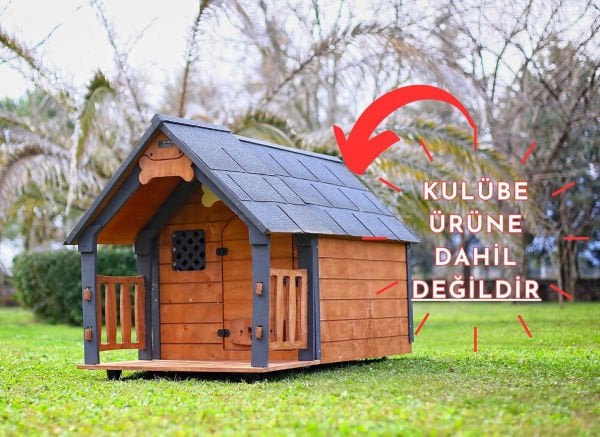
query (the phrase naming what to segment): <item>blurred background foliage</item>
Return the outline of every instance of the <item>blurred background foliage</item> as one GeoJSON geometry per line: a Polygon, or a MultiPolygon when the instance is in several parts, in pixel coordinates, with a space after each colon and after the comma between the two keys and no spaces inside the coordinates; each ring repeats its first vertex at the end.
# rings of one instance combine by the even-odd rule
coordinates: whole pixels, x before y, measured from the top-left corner
{"type": "MultiPolygon", "coordinates": [[[[480,148],[472,154],[472,138],[461,115],[449,106],[425,102],[404,108],[391,115],[380,129],[393,129],[403,140],[374,161],[364,178],[425,241],[415,248],[417,275],[432,275],[432,245],[474,245],[486,243],[473,236],[431,235],[427,219],[433,205],[422,201],[420,190],[422,180],[445,178],[475,181],[484,176],[506,180],[529,179],[532,201],[508,206],[486,201],[469,207],[492,213],[520,210],[526,220],[524,234],[509,242],[523,259],[523,269],[549,262],[561,266],[556,277],[561,288],[574,290],[583,265],[598,269],[600,198],[598,121],[600,114],[599,39],[600,9],[594,1],[554,0],[480,0],[424,2],[405,0],[373,0],[368,6],[357,0],[292,0],[284,1],[262,0],[196,1],[196,15],[189,18],[189,28],[180,65],[174,66],[159,102],[150,100],[144,90],[150,79],[132,66],[129,57],[134,42],[124,43],[115,29],[109,9],[100,0],[82,4],[93,9],[115,56],[111,71],[96,71],[84,88],[73,85],[61,69],[45,65],[37,47],[20,39],[7,22],[0,22],[0,62],[7,63],[30,81],[34,90],[18,100],[0,100],[0,239],[21,240],[26,251],[48,248],[61,241],[131,149],[156,111],[226,125],[237,133],[288,146],[338,155],[331,128],[334,121],[348,132],[356,118],[373,99],[394,88],[413,83],[430,83],[448,90],[465,103],[480,128],[480,148]],[[215,65],[238,66],[235,76],[215,78],[215,65]],[[399,195],[376,181],[381,175],[403,188],[399,195]],[[430,163],[419,148],[418,139],[423,137],[435,159],[430,163]],[[551,193],[571,180],[577,187],[556,198],[551,193]],[[533,139],[539,144],[524,165],[519,162],[533,139]],[[565,235],[590,235],[590,242],[563,241],[565,235]]],[[[22,257],[15,263],[15,277],[19,283],[26,261],[37,265],[38,259],[22,257]]]]}

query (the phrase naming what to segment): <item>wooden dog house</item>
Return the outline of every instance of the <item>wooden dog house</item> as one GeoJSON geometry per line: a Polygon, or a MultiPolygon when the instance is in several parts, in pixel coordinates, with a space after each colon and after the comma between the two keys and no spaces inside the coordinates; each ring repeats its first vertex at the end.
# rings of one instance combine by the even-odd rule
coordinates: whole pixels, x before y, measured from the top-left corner
{"type": "Polygon", "coordinates": [[[126,370],[212,372],[262,372],[405,353],[412,351],[412,307],[407,291],[409,246],[418,239],[338,158],[274,145],[234,135],[226,128],[157,114],[141,140],[67,238],[65,244],[77,244],[81,254],[82,272],[85,364],[79,368],[108,370],[111,378],[126,370]],[[138,276],[110,277],[96,271],[97,244],[135,245],[138,276]],[[139,349],[139,360],[100,364],[100,352],[113,349],[139,349]],[[384,293],[376,292],[392,284],[384,293]]]}

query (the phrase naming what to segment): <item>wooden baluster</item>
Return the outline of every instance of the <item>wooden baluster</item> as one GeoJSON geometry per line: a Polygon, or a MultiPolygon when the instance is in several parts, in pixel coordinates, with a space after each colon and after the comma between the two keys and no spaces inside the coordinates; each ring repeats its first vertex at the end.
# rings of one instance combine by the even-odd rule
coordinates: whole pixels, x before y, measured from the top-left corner
{"type": "Polygon", "coordinates": [[[106,288],[106,283],[98,279],[96,290],[96,300],[97,322],[97,330],[98,342],[99,348],[102,343],[102,329],[103,322],[102,299],[102,287],[103,283],[106,288]]]}
{"type": "Polygon", "coordinates": [[[288,329],[288,341],[290,346],[294,346],[296,342],[297,310],[297,289],[295,277],[294,273],[290,271],[290,276],[288,276],[288,321],[287,325],[288,329]]]}
{"type": "Polygon", "coordinates": [[[136,341],[138,349],[144,349],[145,347],[146,330],[145,321],[145,290],[143,278],[138,278],[135,283],[134,302],[134,316],[136,332],[136,341]]]}
{"type": "Polygon", "coordinates": [[[279,348],[284,340],[284,319],[285,301],[284,303],[285,295],[284,277],[282,274],[278,274],[277,279],[276,306],[276,341],[279,348]]]}
{"type": "Polygon", "coordinates": [[[130,282],[124,282],[120,284],[120,311],[121,333],[121,340],[123,344],[127,344],[131,343],[131,299],[130,282]]]}
{"type": "Polygon", "coordinates": [[[308,331],[307,322],[308,324],[307,315],[308,307],[307,303],[308,295],[307,278],[307,274],[308,273],[304,272],[298,277],[299,281],[300,301],[299,305],[300,317],[299,347],[300,348],[306,348],[307,344],[307,337],[308,331]]]}
{"type": "Polygon", "coordinates": [[[116,294],[116,289],[114,280],[107,280],[106,284],[105,295],[105,314],[106,322],[107,340],[107,344],[112,345],[116,345],[117,317],[116,294]]]}

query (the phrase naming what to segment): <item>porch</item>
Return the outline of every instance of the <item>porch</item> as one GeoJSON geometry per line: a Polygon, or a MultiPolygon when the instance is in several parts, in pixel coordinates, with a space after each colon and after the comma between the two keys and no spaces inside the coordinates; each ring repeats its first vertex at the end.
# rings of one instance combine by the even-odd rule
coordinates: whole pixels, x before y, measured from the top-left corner
{"type": "Polygon", "coordinates": [[[319,364],[320,360],[308,361],[270,361],[267,367],[252,367],[250,362],[246,361],[211,361],[167,360],[134,360],[130,361],[125,361],[92,365],[78,365],[78,369],[95,370],[121,371],[176,372],[205,373],[265,373],[290,369],[313,366],[319,364]]]}
{"type": "MultiPolygon", "coordinates": [[[[220,346],[225,348],[225,340],[250,347],[256,340],[268,344],[268,351],[297,351],[308,348],[308,278],[306,269],[271,269],[268,283],[258,281],[247,292],[265,300],[267,326],[249,321],[250,327],[237,330],[219,329],[223,341],[220,346]]],[[[88,326],[84,331],[86,346],[96,345],[99,359],[102,351],[126,349],[136,349],[142,353],[148,343],[146,339],[152,335],[152,324],[147,324],[145,307],[149,305],[144,276],[114,276],[96,275],[95,293],[90,289],[83,290],[83,302],[95,306],[96,327],[88,326]]],[[[112,377],[123,370],[142,371],[253,373],[262,373],[309,366],[319,364],[319,360],[295,360],[282,358],[268,360],[265,366],[256,366],[251,359],[243,360],[233,354],[230,359],[196,360],[162,359],[161,355],[147,359],[140,353],[140,359],[136,360],[103,363],[99,362],[82,364],[77,368],[91,370],[107,370],[112,377]]]]}

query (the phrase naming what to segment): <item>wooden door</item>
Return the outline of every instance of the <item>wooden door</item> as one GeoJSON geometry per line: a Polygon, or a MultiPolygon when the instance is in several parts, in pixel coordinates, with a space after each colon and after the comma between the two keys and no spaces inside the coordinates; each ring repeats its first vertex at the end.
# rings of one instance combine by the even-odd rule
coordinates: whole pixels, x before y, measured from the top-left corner
{"type": "Polygon", "coordinates": [[[249,233],[247,225],[236,216],[222,230],[222,247],[225,254],[222,258],[223,286],[223,324],[229,335],[225,338],[224,345],[225,350],[250,350],[251,344],[252,310],[252,267],[251,248],[249,242],[249,233]]]}
{"type": "MultiPolygon", "coordinates": [[[[222,246],[221,237],[224,228],[235,215],[220,201],[209,207],[200,204],[200,195],[192,197],[173,217],[168,225],[160,233],[160,307],[161,359],[219,360],[230,358],[223,351],[223,338],[218,335],[219,330],[223,329],[223,269],[222,258],[216,251],[222,246]],[[203,231],[204,266],[195,270],[185,270],[185,266],[175,266],[177,253],[174,245],[176,237],[185,238],[186,235],[176,234],[183,231],[188,232],[203,231]]],[[[244,357],[232,356],[231,358],[240,359],[244,357]]],[[[195,242],[190,241],[194,250],[195,242]]],[[[198,234],[193,238],[201,238],[198,234]]]]}

